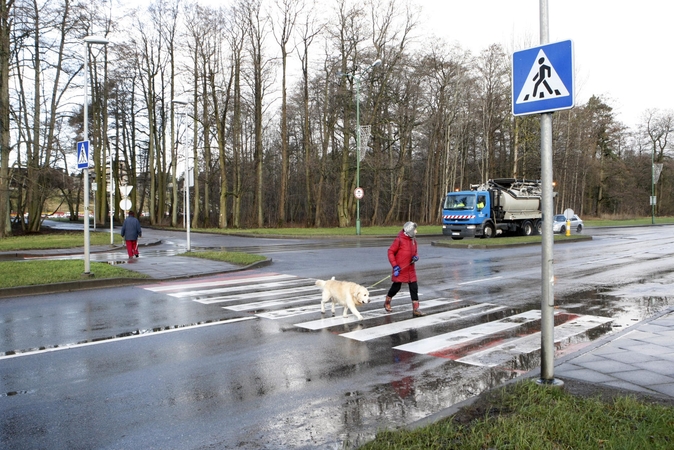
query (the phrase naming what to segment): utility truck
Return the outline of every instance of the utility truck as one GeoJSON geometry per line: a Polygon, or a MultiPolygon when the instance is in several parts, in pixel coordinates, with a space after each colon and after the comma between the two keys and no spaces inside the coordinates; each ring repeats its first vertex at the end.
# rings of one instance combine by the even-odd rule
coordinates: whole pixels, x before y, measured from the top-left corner
{"type": "Polygon", "coordinates": [[[542,216],[541,207],[542,188],[540,180],[530,180],[510,178],[491,179],[486,183],[470,186],[471,190],[451,192],[447,194],[443,207],[442,221],[443,235],[459,240],[465,237],[475,237],[490,238],[500,234],[509,233],[515,233],[526,236],[541,233],[542,226],[541,221],[542,216]]]}

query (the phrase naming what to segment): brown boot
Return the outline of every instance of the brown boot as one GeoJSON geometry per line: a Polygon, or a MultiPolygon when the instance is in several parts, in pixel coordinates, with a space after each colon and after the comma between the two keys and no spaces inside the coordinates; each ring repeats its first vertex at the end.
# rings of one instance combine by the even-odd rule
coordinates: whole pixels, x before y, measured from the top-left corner
{"type": "Polygon", "coordinates": [[[425,314],[419,310],[419,301],[413,301],[413,317],[420,317],[425,316],[425,314]]]}
{"type": "Polygon", "coordinates": [[[386,296],[384,305],[384,309],[385,309],[387,313],[390,313],[392,311],[391,304],[392,297],[386,296]]]}

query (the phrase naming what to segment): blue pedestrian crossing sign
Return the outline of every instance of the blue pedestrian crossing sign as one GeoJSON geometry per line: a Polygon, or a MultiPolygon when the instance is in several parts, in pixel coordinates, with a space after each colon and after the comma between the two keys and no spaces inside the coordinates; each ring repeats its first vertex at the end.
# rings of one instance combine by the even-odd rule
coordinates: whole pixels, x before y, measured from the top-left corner
{"type": "Polygon", "coordinates": [[[575,100],[573,56],[573,45],[571,39],[524,50],[513,53],[512,70],[513,70],[512,93],[513,102],[512,107],[514,116],[549,112],[572,108],[575,100]]]}
{"type": "Polygon", "coordinates": [[[90,167],[89,148],[89,140],[85,141],[81,141],[77,142],[77,157],[78,169],[87,169],[90,167]]]}

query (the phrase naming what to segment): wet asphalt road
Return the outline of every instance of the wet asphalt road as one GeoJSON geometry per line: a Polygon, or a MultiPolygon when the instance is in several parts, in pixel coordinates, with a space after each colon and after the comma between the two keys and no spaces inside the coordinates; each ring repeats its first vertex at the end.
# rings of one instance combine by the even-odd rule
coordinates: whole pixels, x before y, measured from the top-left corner
{"type": "MultiPolygon", "coordinates": [[[[333,448],[352,447],[370,439],[379,428],[404,426],[537,367],[537,353],[523,355],[506,364],[466,364],[457,359],[477,348],[462,348],[459,355],[415,353],[394,348],[489,324],[540,308],[540,247],[533,246],[486,250],[452,249],[430,245],[441,237],[421,237],[418,271],[421,299],[431,317],[457,312],[478,311],[423,326],[410,326],[409,300],[405,286],[394,301],[394,315],[383,315],[381,305],[388,279],[371,289],[373,303],[362,308],[367,320],[308,329],[320,317],[318,291],[312,289],[313,279],[334,277],[372,286],[390,273],[385,251],[390,241],[375,239],[310,240],[254,239],[193,234],[192,245],[266,254],[275,261],[269,267],[243,273],[119,288],[0,300],[0,396],[0,446],[4,448],[333,448]],[[397,326],[399,330],[364,342],[346,336],[397,326]]],[[[614,321],[571,338],[559,351],[570,351],[596,337],[638,322],[671,302],[673,227],[658,227],[588,230],[594,240],[554,246],[555,300],[559,309],[571,315],[609,317],[614,321]]],[[[165,242],[150,252],[180,251],[185,233],[146,230],[165,242]]],[[[472,345],[481,349],[513,337],[503,333],[472,345]]]]}

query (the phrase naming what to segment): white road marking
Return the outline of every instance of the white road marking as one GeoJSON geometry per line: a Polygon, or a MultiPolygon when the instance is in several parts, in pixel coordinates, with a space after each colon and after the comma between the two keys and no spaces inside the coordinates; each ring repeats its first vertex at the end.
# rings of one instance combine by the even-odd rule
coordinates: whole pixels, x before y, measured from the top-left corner
{"type": "Polygon", "coordinates": [[[257,283],[283,280],[298,279],[298,277],[291,275],[274,274],[274,275],[247,277],[240,277],[229,279],[224,279],[209,281],[198,281],[192,282],[188,281],[184,282],[175,282],[167,285],[163,284],[156,286],[151,286],[143,287],[144,289],[155,292],[180,291],[187,289],[193,289],[217,286],[226,286],[246,284],[253,284],[257,283]]]}
{"type": "Polygon", "coordinates": [[[499,320],[486,323],[454,331],[429,338],[394,347],[395,349],[420,354],[427,354],[435,352],[482,338],[488,335],[502,332],[522,326],[524,324],[540,320],[541,316],[540,310],[532,310],[499,320]]]}
{"type": "Polygon", "coordinates": [[[503,278],[502,276],[495,276],[497,277],[485,278],[480,279],[464,282],[456,284],[458,285],[467,285],[477,283],[486,282],[495,280],[503,278]]]}
{"type": "MultiPolygon", "coordinates": [[[[486,303],[484,304],[472,305],[467,307],[436,314],[429,314],[425,316],[408,320],[401,321],[346,333],[342,334],[341,336],[360,341],[367,341],[387,336],[425,327],[442,324],[452,320],[459,319],[496,312],[504,309],[505,307],[486,303]]],[[[427,305],[428,301],[424,301],[423,305],[427,305]]],[[[460,301],[456,299],[453,303],[460,301]]]]}
{"type": "Polygon", "coordinates": [[[28,356],[65,350],[69,350],[101,344],[114,343],[131,339],[150,337],[174,332],[191,330],[205,327],[228,324],[257,319],[254,317],[244,317],[224,320],[173,328],[165,330],[147,332],[129,336],[117,337],[112,337],[108,339],[102,339],[93,341],[74,344],[68,344],[36,350],[27,351],[18,353],[0,356],[0,360],[28,356]]]}
{"type": "MultiPolygon", "coordinates": [[[[337,308],[335,317],[322,318],[322,319],[295,324],[296,327],[307,329],[313,331],[331,327],[336,325],[340,325],[348,323],[357,322],[357,318],[351,314],[345,319],[341,316],[341,307],[337,308]]],[[[393,306],[393,312],[389,314],[382,309],[374,311],[362,311],[361,313],[364,319],[375,318],[406,311],[411,311],[411,304],[407,302],[403,305],[393,306]]],[[[422,305],[428,308],[445,305],[451,303],[444,300],[438,300],[427,300],[422,303],[422,305]]]]}
{"type": "MultiPolygon", "coordinates": [[[[536,332],[521,338],[514,339],[499,345],[480,351],[472,353],[464,357],[458,359],[455,361],[478,366],[493,367],[509,363],[520,355],[533,353],[541,348],[541,332],[536,332]]],[[[592,329],[613,321],[611,318],[595,316],[585,315],[568,322],[559,325],[554,328],[554,342],[558,343],[567,341],[574,337],[592,329]]]]}

